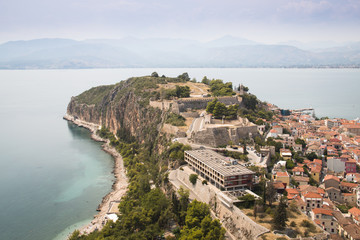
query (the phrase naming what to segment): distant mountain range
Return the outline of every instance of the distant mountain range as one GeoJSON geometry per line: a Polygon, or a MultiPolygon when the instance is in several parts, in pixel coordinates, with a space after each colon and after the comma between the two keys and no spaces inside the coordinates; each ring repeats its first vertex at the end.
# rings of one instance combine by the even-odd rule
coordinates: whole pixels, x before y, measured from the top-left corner
{"type": "Polygon", "coordinates": [[[228,36],[205,43],[193,40],[156,38],[146,39],[133,38],[129,37],[117,40],[101,39],[78,41],[66,39],[39,39],[27,41],[12,41],[0,45],[0,69],[46,69],[69,68],[110,68],[133,67],[360,67],[360,42],[343,45],[324,44],[322,49],[315,45],[311,48],[297,42],[293,42],[297,47],[286,44],[267,45],[244,39],[228,36]]]}

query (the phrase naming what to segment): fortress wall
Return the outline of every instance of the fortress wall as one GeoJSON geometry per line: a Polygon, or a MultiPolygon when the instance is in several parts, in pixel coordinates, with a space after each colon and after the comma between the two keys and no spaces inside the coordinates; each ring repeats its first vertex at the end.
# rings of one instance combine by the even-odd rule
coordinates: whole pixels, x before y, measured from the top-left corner
{"type": "Polygon", "coordinates": [[[231,140],[228,133],[227,128],[207,128],[207,129],[195,132],[192,133],[192,138],[194,142],[194,143],[199,144],[210,145],[208,146],[216,147],[220,145],[225,145],[231,140]]]}
{"type": "Polygon", "coordinates": [[[208,128],[204,130],[193,132],[191,137],[195,144],[201,144],[208,145],[213,147],[217,147],[221,145],[227,145],[231,141],[235,143],[239,142],[240,139],[244,138],[249,137],[249,133],[251,133],[253,137],[260,135],[257,130],[257,125],[254,126],[249,126],[232,128],[224,127],[212,128],[208,128]]]}
{"type": "MultiPolygon", "coordinates": [[[[186,109],[206,109],[207,104],[215,99],[215,97],[208,97],[206,98],[187,98],[181,99],[177,101],[179,105],[180,112],[184,112],[188,110],[186,109]]],[[[217,98],[218,100],[226,105],[240,104],[242,102],[239,102],[238,97],[234,96],[230,96],[232,97],[219,97],[217,98]]]]}
{"type": "Polygon", "coordinates": [[[150,106],[151,106],[155,108],[159,108],[161,110],[169,110],[172,106],[173,102],[171,101],[151,101],[149,102],[150,106]]]}

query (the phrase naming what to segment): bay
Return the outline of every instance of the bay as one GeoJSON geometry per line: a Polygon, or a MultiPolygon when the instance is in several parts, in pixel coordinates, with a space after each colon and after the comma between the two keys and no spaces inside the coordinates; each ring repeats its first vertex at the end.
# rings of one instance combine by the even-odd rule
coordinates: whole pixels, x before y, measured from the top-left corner
{"type": "Polygon", "coordinates": [[[360,104],[358,92],[360,88],[360,69],[228,69],[218,68],[178,69],[98,69],[76,70],[0,70],[0,123],[2,127],[0,145],[0,239],[63,239],[77,227],[90,222],[101,199],[110,191],[114,179],[111,173],[113,166],[113,158],[101,150],[101,144],[91,140],[88,130],[72,125],[62,119],[70,98],[94,86],[112,84],[133,76],[149,75],[155,70],[159,75],[176,76],[184,72],[200,81],[204,76],[233,82],[235,86],[241,83],[250,88],[250,92],[255,94],[261,99],[275,104],[282,108],[301,108],[314,107],[318,117],[326,116],[353,119],[360,116],[360,104]]]}

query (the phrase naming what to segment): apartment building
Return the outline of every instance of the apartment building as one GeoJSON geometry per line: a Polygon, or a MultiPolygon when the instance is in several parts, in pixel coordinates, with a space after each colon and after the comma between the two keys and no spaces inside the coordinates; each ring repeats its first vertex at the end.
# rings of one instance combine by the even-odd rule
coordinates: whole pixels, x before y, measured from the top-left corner
{"type": "Polygon", "coordinates": [[[184,156],[186,161],[191,169],[193,170],[218,188],[226,191],[230,191],[246,189],[252,189],[253,181],[255,174],[254,172],[238,164],[237,160],[227,157],[225,157],[211,150],[203,149],[195,150],[185,151],[184,156]]]}

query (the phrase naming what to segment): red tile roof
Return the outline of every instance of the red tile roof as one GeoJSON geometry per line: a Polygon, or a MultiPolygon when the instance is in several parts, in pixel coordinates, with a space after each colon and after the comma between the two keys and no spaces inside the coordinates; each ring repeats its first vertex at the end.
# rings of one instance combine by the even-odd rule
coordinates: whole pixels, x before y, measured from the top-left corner
{"type": "Polygon", "coordinates": [[[291,170],[294,172],[304,172],[304,169],[301,167],[295,167],[291,170]]]}
{"type": "Polygon", "coordinates": [[[279,177],[289,177],[288,173],[286,172],[276,172],[276,175],[279,177]]]}
{"type": "Polygon", "coordinates": [[[356,208],[358,207],[354,207],[350,209],[347,211],[357,219],[360,215],[360,209],[356,208]]]}
{"type": "Polygon", "coordinates": [[[322,196],[321,195],[317,193],[310,192],[305,195],[303,196],[306,198],[322,198],[322,196]]]}
{"type": "Polygon", "coordinates": [[[324,179],[324,182],[331,179],[336,181],[340,182],[340,179],[337,177],[333,175],[326,175],[324,179]]]}
{"type": "Polygon", "coordinates": [[[340,184],[340,186],[352,188],[356,188],[358,185],[359,184],[347,182],[346,181],[342,181],[340,184]]]}
{"type": "Polygon", "coordinates": [[[316,214],[320,214],[333,216],[332,215],[333,210],[332,212],[332,210],[328,210],[320,208],[316,208],[311,210],[316,214]]]}

